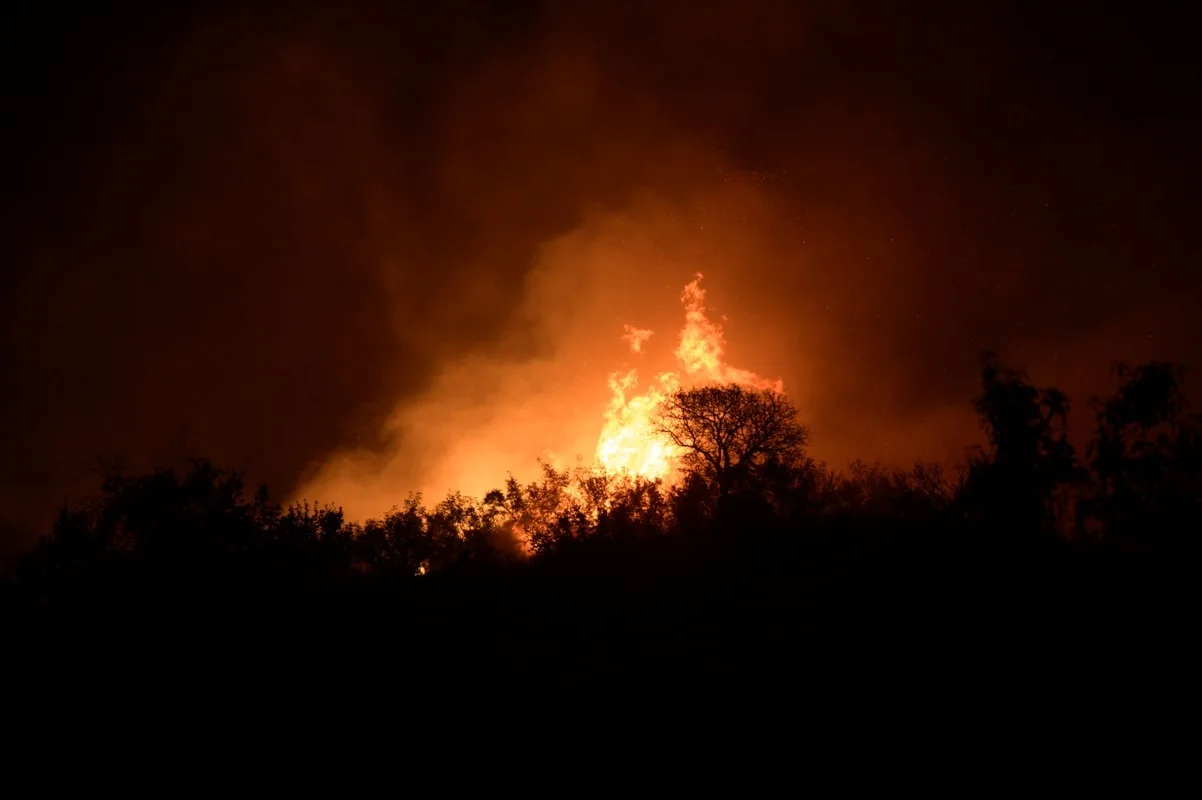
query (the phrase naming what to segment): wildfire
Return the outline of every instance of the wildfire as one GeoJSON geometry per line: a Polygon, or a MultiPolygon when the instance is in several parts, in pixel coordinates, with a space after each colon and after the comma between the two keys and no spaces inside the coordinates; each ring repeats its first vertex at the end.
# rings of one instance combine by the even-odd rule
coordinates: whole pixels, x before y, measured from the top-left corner
{"type": "Polygon", "coordinates": [[[624,327],[625,333],[622,339],[628,343],[633,353],[642,353],[643,344],[653,335],[653,331],[646,329],[640,329],[627,324],[624,327]]]}
{"type": "MultiPolygon", "coordinates": [[[[672,392],[684,385],[692,386],[710,383],[735,383],[753,388],[783,391],[782,381],[765,379],[750,371],[732,367],[724,362],[725,343],[722,328],[707,317],[705,303],[706,291],[699,286],[703,277],[699,272],[693,281],[686,285],[681,296],[686,319],[675,354],[680,366],[678,371],[660,373],[641,393],[637,392],[639,375],[635,369],[611,374],[609,382],[613,397],[605,413],[605,421],[596,450],[596,460],[606,471],[621,472],[652,479],[671,477],[678,454],[672,442],[655,431],[655,416],[660,403],[672,392]]],[[[642,354],[644,344],[653,332],[626,325],[624,339],[634,354],[642,354]]]]}

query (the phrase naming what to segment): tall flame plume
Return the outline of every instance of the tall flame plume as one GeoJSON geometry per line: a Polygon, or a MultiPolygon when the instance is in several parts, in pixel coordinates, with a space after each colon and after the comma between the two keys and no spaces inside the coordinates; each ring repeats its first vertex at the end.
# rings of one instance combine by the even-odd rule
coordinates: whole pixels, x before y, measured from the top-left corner
{"type": "MultiPolygon", "coordinates": [[[[659,373],[640,393],[637,369],[610,374],[609,383],[613,396],[605,413],[605,421],[596,450],[596,462],[608,472],[625,473],[644,478],[670,480],[674,475],[680,453],[669,439],[656,431],[657,412],[664,399],[679,388],[718,383],[734,383],[750,388],[783,391],[782,381],[762,378],[754,372],[733,367],[724,361],[725,341],[721,326],[707,317],[705,301],[706,291],[699,286],[703,276],[699,273],[684,288],[681,298],[685,311],[685,321],[675,353],[680,369],[659,373]]],[[[626,325],[624,339],[634,354],[642,354],[652,331],[626,325]]]]}

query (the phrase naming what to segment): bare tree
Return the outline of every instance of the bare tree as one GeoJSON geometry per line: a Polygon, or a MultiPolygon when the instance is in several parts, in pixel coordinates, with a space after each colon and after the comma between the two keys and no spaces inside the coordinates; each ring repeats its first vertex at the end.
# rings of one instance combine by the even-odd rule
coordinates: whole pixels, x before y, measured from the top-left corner
{"type": "Polygon", "coordinates": [[[769,390],[752,390],[735,384],[677,390],[662,403],[657,422],[657,430],[685,452],[685,464],[716,484],[720,496],[731,494],[751,469],[770,461],[788,462],[798,458],[810,439],[809,429],[797,421],[797,410],[783,394],[769,390]]]}

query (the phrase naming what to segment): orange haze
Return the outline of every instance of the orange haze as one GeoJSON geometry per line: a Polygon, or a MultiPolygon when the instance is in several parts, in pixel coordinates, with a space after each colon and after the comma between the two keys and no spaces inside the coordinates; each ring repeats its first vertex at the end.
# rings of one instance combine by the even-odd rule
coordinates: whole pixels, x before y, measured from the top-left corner
{"type": "Polygon", "coordinates": [[[980,351],[988,347],[1074,398],[1074,434],[1090,427],[1089,394],[1110,390],[1110,363],[1162,357],[1202,368],[1197,298],[1202,295],[1202,123],[1192,101],[1198,56],[1191,25],[1137,4],[1094,4],[1086,14],[1052,3],[942,3],[928,13],[903,3],[740,1],[340,3],[311,2],[126,5],[66,21],[50,4],[27,3],[9,32],[5,134],[6,212],[0,222],[0,480],[0,559],[48,528],[59,505],[95,493],[97,457],[119,457],[133,470],[204,455],[285,497],[341,503],[353,517],[380,514],[411,491],[482,493],[513,474],[533,478],[540,458],[565,467],[595,459],[661,475],[670,458],[644,427],[656,395],[678,381],[780,378],[813,435],[812,455],[838,468],[857,457],[902,467],[915,458],[958,459],[981,434],[972,413],[980,351]],[[706,296],[689,295],[682,324],[681,289],[701,272],[706,296]]]}
{"type": "MultiPolygon", "coordinates": [[[[723,325],[711,318],[700,272],[680,290],[650,279],[659,271],[674,271],[671,247],[688,246],[688,222],[679,217],[686,212],[646,198],[634,214],[603,214],[590,224],[546,246],[527,286],[526,313],[550,344],[544,358],[515,362],[480,352],[446,367],[425,397],[400,404],[386,423],[384,439],[392,444],[381,453],[362,448],[344,449],[315,467],[295,498],[336,498],[354,519],[378,513],[416,489],[432,500],[456,490],[477,496],[500,485],[509,473],[526,480],[537,474],[539,460],[560,467],[583,464],[650,478],[671,478],[676,455],[671,444],[653,431],[653,416],[664,395],[679,387],[724,381],[783,391],[784,382],[729,364],[723,325]],[[679,336],[656,335],[655,330],[671,329],[674,315],[679,336]]],[[[739,352],[750,360],[764,351],[751,345],[739,352]]],[[[745,332],[753,339],[756,329],[746,325],[745,332]]]]}

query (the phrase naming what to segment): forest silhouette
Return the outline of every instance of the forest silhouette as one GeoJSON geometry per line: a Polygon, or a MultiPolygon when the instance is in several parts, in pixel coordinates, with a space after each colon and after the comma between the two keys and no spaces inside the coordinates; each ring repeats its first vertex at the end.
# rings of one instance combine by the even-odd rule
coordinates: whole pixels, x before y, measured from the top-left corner
{"type": "Polygon", "coordinates": [[[1181,392],[1182,368],[1166,362],[1115,368],[1116,391],[1091,403],[1094,418],[1087,448],[1078,454],[1068,439],[1069,400],[986,353],[975,407],[988,440],[959,467],[920,462],[905,471],[857,462],[835,471],[805,454],[810,434],[785,396],[728,385],[678,391],[666,403],[659,424],[686,452],[684,477],[673,485],[583,468],[559,470],[544,464],[542,478],[525,484],[511,478],[479,500],[455,493],[430,506],[418,494],[364,524],[348,522],[336,504],[275,504],[264,487],[250,494],[239,474],[198,459],[183,474],[167,468],[136,476],[109,469],[96,499],[63,508],[51,531],[6,575],[2,602],[11,616],[57,613],[148,621],[290,609],[388,612],[388,635],[438,663],[554,672],[562,683],[545,682],[547,692],[604,676],[798,668],[824,652],[874,654],[891,659],[910,651],[1014,646],[1042,657],[1104,643],[1148,647],[1176,625],[1187,603],[1202,524],[1202,416],[1190,413],[1181,392]]]}

